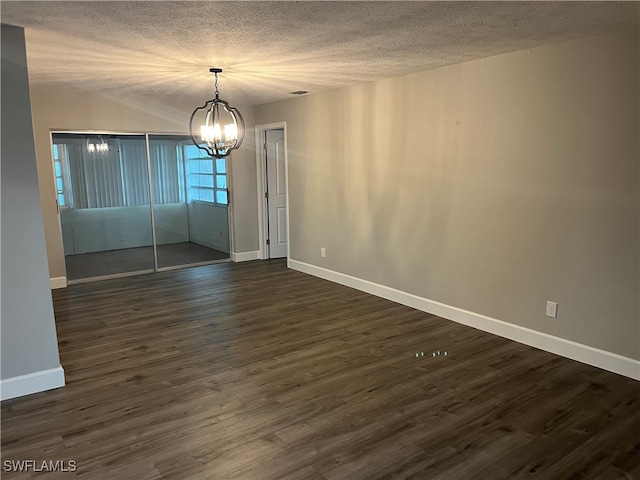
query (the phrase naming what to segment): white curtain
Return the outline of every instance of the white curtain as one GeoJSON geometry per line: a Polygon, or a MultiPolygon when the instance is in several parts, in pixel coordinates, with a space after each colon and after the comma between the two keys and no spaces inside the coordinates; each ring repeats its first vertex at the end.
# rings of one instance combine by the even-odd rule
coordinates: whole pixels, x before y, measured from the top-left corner
{"type": "Polygon", "coordinates": [[[149,189],[148,172],[146,154],[146,146],[144,140],[126,139],[120,139],[119,143],[120,147],[120,166],[122,173],[122,187],[126,206],[130,206],[149,205],[149,189]]]}
{"type": "Polygon", "coordinates": [[[179,165],[181,160],[178,156],[178,143],[174,141],[155,141],[150,141],[151,165],[152,178],[153,186],[154,204],[161,204],[180,203],[185,201],[181,199],[181,182],[184,182],[183,176],[179,170],[179,165]]]}
{"type": "MultiPolygon", "coordinates": [[[[150,205],[148,172],[145,140],[133,138],[110,139],[110,152],[88,153],[84,138],[54,138],[54,143],[60,145],[61,161],[69,175],[68,190],[64,193],[69,205],[76,209],[150,205]]],[[[151,160],[151,174],[154,199],[154,204],[182,203],[186,202],[184,190],[184,171],[181,145],[175,140],[152,140],[150,144],[151,160]]]]}
{"type": "Polygon", "coordinates": [[[67,143],[67,157],[74,208],[97,208],[125,206],[122,188],[122,179],[120,167],[120,160],[118,151],[114,149],[108,152],[90,154],[86,149],[84,142],[67,143]]]}

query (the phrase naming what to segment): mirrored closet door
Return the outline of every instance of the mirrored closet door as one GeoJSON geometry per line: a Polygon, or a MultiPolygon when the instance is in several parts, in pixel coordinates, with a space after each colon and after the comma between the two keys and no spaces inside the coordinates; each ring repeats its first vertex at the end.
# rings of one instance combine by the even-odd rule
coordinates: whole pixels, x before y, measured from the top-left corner
{"type": "Polygon", "coordinates": [[[195,147],[188,136],[149,135],[153,200],[153,209],[157,254],[157,262],[160,269],[188,265],[201,264],[229,258],[228,202],[226,180],[226,160],[202,156],[199,149],[195,147]]]}
{"type": "Polygon", "coordinates": [[[52,149],[68,282],[73,283],[229,260],[228,198],[226,160],[202,157],[187,135],[173,135],[68,133],[52,133],[52,149]]]}

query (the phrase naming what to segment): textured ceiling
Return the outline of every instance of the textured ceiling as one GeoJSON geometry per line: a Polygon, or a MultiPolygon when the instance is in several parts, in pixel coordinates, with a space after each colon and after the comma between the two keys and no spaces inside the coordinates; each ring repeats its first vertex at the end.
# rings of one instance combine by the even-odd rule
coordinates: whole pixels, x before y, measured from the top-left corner
{"type": "Polygon", "coordinates": [[[258,104],[291,97],[290,92],[300,90],[315,92],[361,82],[401,75],[579,37],[601,34],[620,27],[638,25],[639,2],[346,2],[217,2],[122,1],[55,2],[2,1],[0,5],[2,22],[25,27],[30,78],[34,85],[69,84],[114,95],[156,95],[178,97],[198,102],[212,96],[213,79],[207,68],[215,66],[225,69],[220,78],[221,97],[235,103],[258,104]]]}

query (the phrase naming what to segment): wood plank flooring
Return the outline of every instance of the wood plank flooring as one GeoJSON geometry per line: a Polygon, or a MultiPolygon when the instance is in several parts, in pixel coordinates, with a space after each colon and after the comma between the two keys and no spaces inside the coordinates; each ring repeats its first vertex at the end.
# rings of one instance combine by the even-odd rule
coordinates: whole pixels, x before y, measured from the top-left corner
{"type": "Polygon", "coordinates": [[[281,261],[215,265],[73,286],[53,292],[62,366],[66,371],[67,387],[2,403],[2,460],[75,460],[78,470],[67,473],[2,472],[2,479],[213,479],[308,480],[367,479],[640,479],[640,383],[291,270],[281,261]]]}

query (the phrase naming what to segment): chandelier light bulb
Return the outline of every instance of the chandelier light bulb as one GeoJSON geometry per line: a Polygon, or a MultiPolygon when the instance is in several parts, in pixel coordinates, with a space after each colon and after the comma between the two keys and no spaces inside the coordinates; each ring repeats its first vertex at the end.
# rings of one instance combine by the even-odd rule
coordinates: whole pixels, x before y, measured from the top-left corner
{"type": "Polygon", "coordinates": [[[220,125],[216,123],[216,124],[213,125],[213,138],[214,142],[223,142],[220,125]]]}
{"type": "Polygon", "coordinates": [[[233,141],[237,140],[237,125],[233,124],[227,124],[224,129],[225,135],[225,139],[228,141],[233,141]]]}
{"type": "Polygon", "coordinates": [[[202,125],[201,128],[201,138],[202,142],[208,144],[212,142],[213,142],[213,126],[207,125],[202,125]]]}

